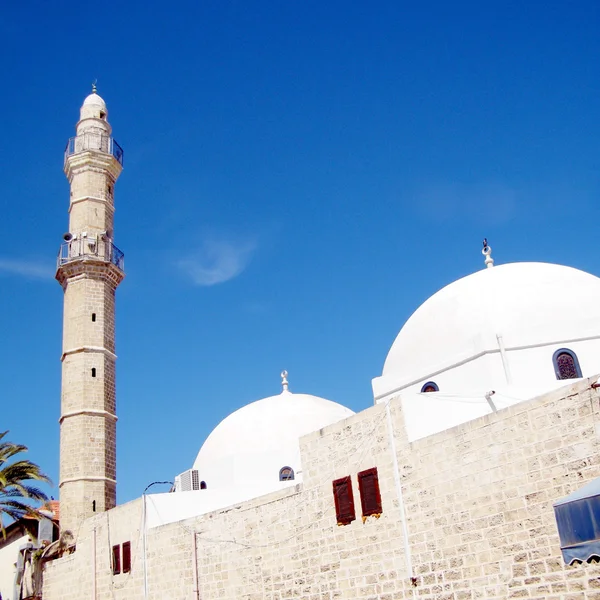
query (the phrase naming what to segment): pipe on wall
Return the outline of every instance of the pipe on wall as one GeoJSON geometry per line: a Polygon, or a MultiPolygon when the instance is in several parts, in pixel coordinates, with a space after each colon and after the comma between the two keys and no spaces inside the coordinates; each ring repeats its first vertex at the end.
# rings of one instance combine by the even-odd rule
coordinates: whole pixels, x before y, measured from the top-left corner
{"type": "Polygon", "coordinates": [[[93,529],[92,559],[92,600],[97,600],[97,568],[96,564],[97,558],[97,531],[95,527],[93,529]]]}
{"type": "Polygon", "coordinates": [[[196,532],[192,530],[192,557],[193,563],[192,567],[194,588],[193,591],[194,595],[193,596],[195,600],[200,600],[199,581],[198,570],[197,553],[196,532]]]}
{"type": "Polygon", "coordinates": [[[508,385],[512,385],[512,378],[508,361],[508,358],[502,335],[498,334],[496,336],[504,370],[506,381],[508,385]]]}
{"type": "Polygon", "coordinates": [[[394,432],[389,404],[391,400],[388,398],[385,402],[386,417],[388,429],[389,444],[392,456],[395,486],[399,505],[400,515],[402,523],[403,540],[406,564],[409,578],[414,581],[414,576],[409,541],[408,529],[406,519],[406,514],[404,505],[396,447],[394,432]]]}

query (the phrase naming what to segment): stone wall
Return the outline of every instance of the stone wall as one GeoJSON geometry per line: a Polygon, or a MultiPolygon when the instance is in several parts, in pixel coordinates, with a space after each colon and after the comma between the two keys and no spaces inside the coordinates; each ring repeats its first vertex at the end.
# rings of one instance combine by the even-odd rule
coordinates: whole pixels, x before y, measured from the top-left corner
{"type": "Polygon", "coordinates": [[[91,597],[93,532],[96,528],[96,598],[203,599],[283,600],[288,598],[389,600],[411,598],[450,600],[509,598],[532,598],[553,600],[600,599],[600,567],[596,565],[563,565],[551,502],[600,475],[598,392],[584,381],[537,399],[522,403],[417,442],[406,442],[399,398],[390,402],[390,422],[382,403],[302,439],[303,484],[282,491],[192,519],[155,528],[142,535],[143,504],[140,500],[86,520],[80,532],[76,553],[46,566],[44,600],[91,597]],[[383,510],[381,516],[362,519],[356,473],[374,466],[378,468],[383,510]],[[349,474],[352,478],[357,517],[350,525],[337,526],[332,491],[332,480],[349,474]],[[110,545],[129,540],[132,546],[132,572],[128,575],[110,575],[110,545]],[[400,473],[396,478],[389,432],[393,430],[400,473]],[[405,553],[404,535],[406,525],[411,552],[405,553]],[[195,570],[200,584],[195,592],[195,570]],[[194,543],[198,558],[194,566],[194,543]]]}

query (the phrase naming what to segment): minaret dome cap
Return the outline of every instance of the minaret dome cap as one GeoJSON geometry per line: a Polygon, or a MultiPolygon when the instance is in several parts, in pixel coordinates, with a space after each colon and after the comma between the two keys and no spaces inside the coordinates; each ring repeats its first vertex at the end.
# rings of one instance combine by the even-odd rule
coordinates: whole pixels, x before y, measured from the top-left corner
{"type": "Polygon", "coordinates": [[[101,129],[105,135],[110,135],[111,130],[107,120],[108,112],[104,99],[96,93],[96,89],[93,85],[92,92],[85,99],[80,110],[80,121],[77,126],[78,136],[88,130],[94,130],[101,129]],[[98,124],[98,120],[104,121],[103,125],[98,124]],[[87,120],[94,120],[91,122],[87,120]]]}
{"type": "Polygon", "coordinates": [[[83,106],[93,106],[102,108],[106,110],[106,104],[102,97],[100,97],[97,93],[93,92],[85,98],[83,106]]]}

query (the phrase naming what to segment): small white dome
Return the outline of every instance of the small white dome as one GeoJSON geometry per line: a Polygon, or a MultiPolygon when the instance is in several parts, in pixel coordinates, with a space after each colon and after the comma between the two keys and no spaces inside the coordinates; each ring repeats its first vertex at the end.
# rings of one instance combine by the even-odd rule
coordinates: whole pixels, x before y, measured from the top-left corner
{"type": "Polygon", "coordinates": [[[198,470],[200,479],[206,482],[208,490],[229,488],[239,490],[240,497],[247,496],[248,489],[252,489],[255,497],[301,481],[301,469],[299,443],[300,437],[353,415],[353,411],[332,401],[306,394],[295,394],[284,390],[281,394],[263,399],[244,406],[227,417],[213,430],[202,446],[195,461],[193,468],[198,470]],[[282,467],[291,467],[295,474],[295,481],[279,482],[279,472],[282,467]]]}
{"type": "Polygon", "coordinates": [[[558,343],[600,335],[600,278],[570,267],[544,263],[511,263],[482,270],[451,283],[432,296],[413,313],[399,333],[388,354],[383,370],[383,376],[392,376],[397,382],[420,379],[442,370],[449,365],[474,358],[484,352],[498,349],[497,335],[501,335],[506,348],[519,348],[537,345],[558,343]]]}
{"type": "Polygon", "coordinates": [[[83,106],[93,106],[102,108],[106,109],[106,104],[102,97],[100,97],[97,93],[93,92],[85,98],[83,106]]]}

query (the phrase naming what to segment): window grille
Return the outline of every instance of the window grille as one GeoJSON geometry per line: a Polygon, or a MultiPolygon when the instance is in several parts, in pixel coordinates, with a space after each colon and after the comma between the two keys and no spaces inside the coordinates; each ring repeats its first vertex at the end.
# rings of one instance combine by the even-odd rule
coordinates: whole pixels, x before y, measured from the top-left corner
{"type": "Polygon", "coordinates": [[[430,381],[423,385],[421,389],[421,393],[437,392],[439,389],[438,385],[434,382],[430,381]]]}
{"type": "Polygon", "coordinates": [[[286,466],[282,468],[281,467],[279,474],[279,480],[282,481],[290,481],[295,479],[295,475],[294,471],[291,467],[287,466],[286,466]]]}
{"type": "Polygon", "coordinates": [[[573,351],[563,348],[556,351],[553,356],[553,361],[556,377],[559,380],[573,379],[582,377],[582,374],[576,354],[573,351]]]}

